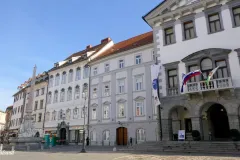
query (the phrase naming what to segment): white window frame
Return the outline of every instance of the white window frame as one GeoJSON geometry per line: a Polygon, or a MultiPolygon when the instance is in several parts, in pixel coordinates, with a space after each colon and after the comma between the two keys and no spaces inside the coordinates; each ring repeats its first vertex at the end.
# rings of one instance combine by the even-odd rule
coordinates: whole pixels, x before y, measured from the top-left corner
{"type": "Polygon", "coordinates": [[[58,72],[55,77],[55,86],[58,86],[59,84],[60,78],[60,74],[58,72]]]}
{"type": "Polygon", "coordinates": [[[137,142],[138,143],[144,142],[146,139],[146,131],[144,129],[140,128],[136,130],[137,142]]]}
{"type": "Polygon", "coordinates": [[[137,65],[142,63],[142,55],[141,54],[137,54],[136,56],[135,54],[135,64],[137,65]],[[139,56],[140,56],[140,58],[136,58],[139,56]]]}
{"type": "Polygon", "coordinates": [[[77,66],[76,71],[75,81],[77,81],[81,79],[81,69],[82,68],[78,67],[77,66]]]}
{"type": "Polygon", "coordinates": [[[72,87],[69,87],[67,91],[67,101],[71,101],[72,99],[72,87]]]}
{"type": "Polygon", "coordinates": [[[110,70],[110,63],[106,63],[105,62],[104,67],[105,72],[109,72],[110,70]]]}
{"type": "Polygon", "coordinates": [[[66,84],[67,74],[65,70],[62,74],[62,79],[61,84],[66,84]]]}
{"type": "Polygon", "coordinates": [[[96,120],[97,118],[97,108],[95,107],[91,109],[91,118],[92,120],[96,120]],[[94,110],[95,110],[95,111],[94,112],[94,110]],[[94,114],[93,115],[93,113],[94,113],[94,114]]]}
{"type": "Polygon", "coordinates": [[[136,117],[140,116],[144,116],[145,111],[144,110],[144,100],[138,100],[136,101],[135,102],[135,115],[136,117]],[[137,109],[138,110],[139,107],[139,115],[138,113],[137,109]],[[140,105],[141,103],[141,107],[140,105]],[[142,113],[141,111],[142,109],[142,113]]]}
{"type": "Polygon", "coordinates": [[[103,96],[110,96],[110,84],[109,83],[105,83],[103,87],[104,87],[103,90],[103,96]],[[109,88],[106,88],[107,87],[109,88]]]}
{"type": "Polygon", "coordinates": [[[60,96],[60,102],[64,102],[65,98],[65,89],[61,89],[60,96]]]}
{"type": "Polygon", "coordinates": [[[108,130],[104,130],[103,133],[103,141],[109,141],[110,139],[110,131],[108,130]]]}
{"type": "Polygon", "coordinates": [[[92,98],[97,98],[98,96],[98,87],[96,86],[94,86],[92,92],[92,98]]]}
{"type": "Polygon", "coordinates": [[[125,67],[125,63],[124,59],[119,59],[119,67],[120,69],[125,67]]]}
{"type": "Polygon", "coordinates": [[[94,67],[93,70],[93,74],[94,76],[98,74],[98,67],[94,67]]]}
{"type": "Polygon", "coordinates": [[[79,108],[75,107],[73,110],[73,119],[78,119],[79,117],[79,108]]]}
{"type": "Polygon", "coordinates": [[[143,75],[137,75],[139,76],[135,76],[135,91],[139,91],[143,90],[143,75]],[[136,82],[139,80],[140,80],[140,82],[136,82]]]}
{"type": "Polygon", "coordinates": [[[72,82],[73,80],[73,69],[71,69],[69,70],[68,79],[68,83],[72,82]]]}
{"type": "Polygon", "coordinates": [[[125,79],[118,79],[118,93],[120,94],[124,94],[125,92],[125,79]],[[123,86],[122,83],[121,82],[123,82],[123,86]]]}
{"type": "Polygon", "coordinates": [[[103,119],[109,119],[110,117],[110,104],[103,104],[103,119]]]}
{"type": "Polygon", "coordinates": [[[52,113],[52,121],[55,121],[56,120],[56,116],[57,112],[54,110],[52,113]]]}
{"type": "Polygon", "coordinates": [[[118,117],[121,118],[126,117],[125,106],[125,102],[118,102],[118,117]],[[124,115],[121,114],[122,108],[121,110],[120,105],[123,105],[123,111],[124,115]]]}
{"type": "Polygon", "coordinates": [[[75,88],[74,97],[75,101],[77,99],[80,99],[80,86],[77,85],[75,88]],[[77,91],[77,89],[78,89],[78,90],[77,91]]]}
{"type": "Polygon", "coordinates": [[[71,109],[68,108],[66,111],[66,120],[70,120],[71,118],[71,109]]]}
{"type": "Polygon", "coordinates": [[[56,91],[58,90],[54,91],[54,96],[53,103],[57,103],[58,101],[58,91],[56,91]]]}

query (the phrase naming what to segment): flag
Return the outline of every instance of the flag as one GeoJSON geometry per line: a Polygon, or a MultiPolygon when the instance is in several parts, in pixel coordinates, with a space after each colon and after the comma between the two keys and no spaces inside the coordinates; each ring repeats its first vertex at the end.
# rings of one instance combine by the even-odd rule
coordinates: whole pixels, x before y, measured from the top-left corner
{"type": "Polygon", "coordinates": [[[154,98],[154,102],[155,106],[157,106],[161,104],[159,99],[158,92],[159,88],[158,77],[160,70],[160,65],[153,64],[152,66],[151,64],[151,72],[152,88],[154,98]]]}
{"type": "Polygon", "coordinates": [[[219,67],[219,66],[215,68],[209,73],[209,74],[206,81],[207,85],[208,86],[209,86],[209,82],[219,67]]]}
{"type": "Polygon", "coordinates": [[[187,81],[191,79],[191,78],[201,74],[201,71],[200,70],[197,70],[190,72],[186,74],[183,74],[183,80],[181,90],[182,93],[183,91],[183,86],[185,85],[187,81]]]}

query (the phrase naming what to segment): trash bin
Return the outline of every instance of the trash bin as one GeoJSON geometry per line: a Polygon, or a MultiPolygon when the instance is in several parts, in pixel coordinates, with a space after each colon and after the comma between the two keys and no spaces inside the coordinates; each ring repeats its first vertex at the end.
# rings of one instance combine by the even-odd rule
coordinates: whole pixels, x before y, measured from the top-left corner
{"type": "Polygon", "coordinates": [[[52,135],[51,141],[51,145],[54,146],[56,146],[56,136],[54,135],[52,135]]]}
{"type": "Polygon", "coordinates": [[[45,134],[44,136],[44,140],[45,142],[44,147],[48,148],[50,144],[50,135],[49,134],[45,134]]]}

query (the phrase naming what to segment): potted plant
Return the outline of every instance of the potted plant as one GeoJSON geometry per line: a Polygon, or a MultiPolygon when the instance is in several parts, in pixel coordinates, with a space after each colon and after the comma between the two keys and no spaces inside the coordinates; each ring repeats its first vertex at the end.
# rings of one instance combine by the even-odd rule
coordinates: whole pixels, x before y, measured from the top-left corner
{"type": "Polygon", "coordinates": [[[236,129],[231,129],[230,131],[230,135],[233,141],[239,141],[240,139],[240,132],[236,129]]]}
{"type": "Polygon", "coordinates": [[[200,141],[201,140],[200,133],[198,130],[193,130],[192,132],[192,136],[194,141],[200,141]]]}

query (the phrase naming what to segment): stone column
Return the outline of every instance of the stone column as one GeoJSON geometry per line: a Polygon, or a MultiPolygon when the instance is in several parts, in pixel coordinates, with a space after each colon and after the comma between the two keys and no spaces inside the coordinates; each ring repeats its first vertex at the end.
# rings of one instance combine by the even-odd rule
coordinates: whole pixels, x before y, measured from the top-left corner
{"type": "Polygon", "coordinates": [[[228,114],[229,128],[232,129],[236,129],[240,131],[240,126],[239,119],[238,115],[228,114]]]}
{"type": "Polygon", "coordinates": [[[172,119],[162,119],[162,123],[161,121],[162,125],[162,139],[163,141],[167,141],[172,140],[172,119]]]}

